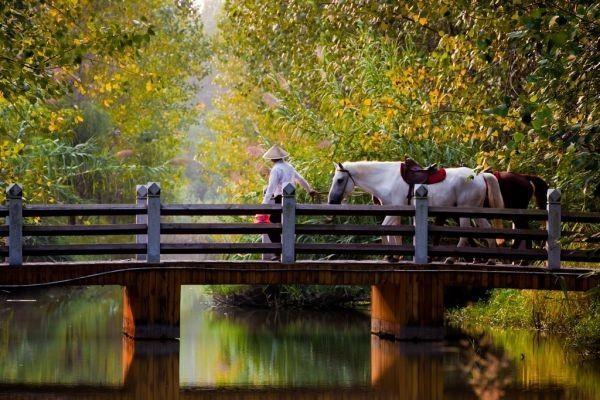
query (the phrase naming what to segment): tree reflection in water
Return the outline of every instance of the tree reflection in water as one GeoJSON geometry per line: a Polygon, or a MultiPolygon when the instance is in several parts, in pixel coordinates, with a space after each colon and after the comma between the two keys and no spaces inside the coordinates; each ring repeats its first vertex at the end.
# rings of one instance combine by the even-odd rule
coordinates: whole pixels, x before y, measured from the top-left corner
{"type": "Polygon", "coordinates": [[[180,342],[134,342],[123,338],[120,332],[121,321],[120,292],[119,287],[89,290],[56,288],[26,295],[39,301],[32,303],[8,303],[0,296],[0,399],[262,399],[387,399],[392,398],[461,400],[502,398],[524,400],[596,400],[600,391],[600,364],[578,362],[568,355],[557,340],[537,336],[525,331],[486,331],[486,335],[460,345],[456,342],[430,343],[389,342],[370,335],[368,313],[340,313],[227,309],[219,310],[182,302],[182,337],[180,342]]]}
{"type": "Polygon", "coordinates": [[[491,338],[486,335],[478,339],[468,340],[462,340],[460,343],[463,350],[462,354],[463,360],[460,367],[467,378],[467,381],[479,399],[484,400],[498,400],[505,397],[505,388],[511,383],[510,370],[510,365],[507,357],[503,354],[497,354],[493,351],[491,338]]]}

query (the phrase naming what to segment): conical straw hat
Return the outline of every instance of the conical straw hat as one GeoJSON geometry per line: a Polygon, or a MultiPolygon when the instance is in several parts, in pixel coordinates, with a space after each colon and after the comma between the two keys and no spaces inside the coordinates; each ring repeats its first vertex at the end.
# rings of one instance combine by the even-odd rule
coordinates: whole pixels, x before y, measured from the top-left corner
{"type": "Polygon", "coordinates": [[[278,145],[274,145],[268,150],[267,150],[263,156],[263,158],[271,160],[276,159],[282,159],[288,156],[289,154],[279,146],[278,145]]]}

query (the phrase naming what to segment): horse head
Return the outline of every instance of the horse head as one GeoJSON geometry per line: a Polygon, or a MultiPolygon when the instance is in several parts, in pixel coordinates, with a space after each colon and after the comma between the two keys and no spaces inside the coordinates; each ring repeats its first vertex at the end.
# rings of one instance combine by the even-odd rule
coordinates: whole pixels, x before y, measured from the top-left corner
{"type": "Polygon", "coordinates": [[[335,167],[335,171],[328,196],[328,204],[341,204],[345,197],[349,195],[354,190],[356,183],[350,171],[345,168],[342,163],[334,163],[335,167]]]}

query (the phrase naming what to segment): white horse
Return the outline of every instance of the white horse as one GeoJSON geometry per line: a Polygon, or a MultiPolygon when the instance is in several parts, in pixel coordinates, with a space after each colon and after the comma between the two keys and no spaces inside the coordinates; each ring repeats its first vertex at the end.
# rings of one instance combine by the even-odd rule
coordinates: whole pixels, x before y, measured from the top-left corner
{"type": "MultiPolygon", "coordinates": [[[[329,193],[328,200],[329,204],[340,204],[357,187],[378,198],[382,205],[406,205],[409,186],[400,175],[401,162],[387,162],[362,161],[338,163],[329,193]]],[[[428,186],[428,206],[453,207],[482,207],[487,196],[490,208],[505,208],[497,179],[490,173],[478,173],[467,167],[446,168],[446,177],[443,181],[428,186]]],[[[400,216],[388,216],[383,220],[383,225],[398,225],[400,221],[400,216]]],[[[484,218],[476,218],[477,226],[487,228],[491,227],[490,223],[484,218]]],[[[466,227],[470,226],[469,218],[460,218],[460,227],[466,227]]],[[[468,238],[461,237],[458,244],[459,247],[468,245],[468,238]]],[[[393,237],[388,237],[388,241],[395,244],[401,239],[393,237]]],[[[495,239],[487,239],[490,247],[496,247],[495,239]]]]}

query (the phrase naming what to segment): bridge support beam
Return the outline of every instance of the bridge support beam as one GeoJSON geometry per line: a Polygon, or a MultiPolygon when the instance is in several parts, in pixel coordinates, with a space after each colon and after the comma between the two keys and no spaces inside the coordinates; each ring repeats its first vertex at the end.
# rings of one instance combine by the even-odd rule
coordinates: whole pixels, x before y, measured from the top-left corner
{"type": "Polygon", "coordinates": [[[412,274],[403,274],[397,283],[391,284],[372,286],[371,295],[371,329],[372,333],[384,338],[399,340],[443,340],[445,332],[444,325],[443,283],[433,274],[416,275],[412,274]]]}
{"type": "Polygon", "coordinates": [[[180,297],[181,287],[179,283],[175,283],[173,274],[166,272],[155,272],[141,273],[138,278],[136,284],[128,285],[123,288],[123,333],[129,337],[136,339],[178,339],[180,324],[180,297]]]}

